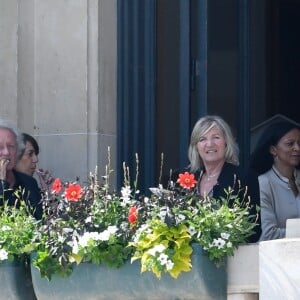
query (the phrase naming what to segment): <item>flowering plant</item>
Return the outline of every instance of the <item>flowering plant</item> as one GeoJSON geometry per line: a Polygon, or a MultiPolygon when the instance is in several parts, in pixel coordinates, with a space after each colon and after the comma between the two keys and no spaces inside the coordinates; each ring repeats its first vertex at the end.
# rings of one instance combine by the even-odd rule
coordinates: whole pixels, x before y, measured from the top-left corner
{"type": "Polygon", "coordinates": [[[191,256],[193,249],[193,242],[201,245],[210,259],[220,265],[228,255],[233,255],[234,251],[241,243],[245,243],[247,239],[253,232],[256,216],[249,215],[250,207],[249,201],[240,196],[245,194],[237,181],[238,188],[233,187],[226,190],[226,197],[219,199],[207,198],[201,199],[196,188],[197,182],[193,174],[187,172],[180,174],[175,182],[170,180],[166,189],[161,185],[150,189],[150,196],[140,195],[137,186],[137,175],[132,188],[128,168],[124,164],[124,185],[119,193],[111,190],[110,183],[111,170],[108,163],[101,184],[97,176],[97,169],[90,175],[88,184],[84,186],[77,182],[68,182],[62,183],[60,179],[44,176],[44,192],[43,201],[45,214],[43,224],[39,229],[36,241],[36,255],[33,260],[33,265],[40,270],[41,275],[50,279],[53,274],[64,276],[71,274],[74,265],[83,262],[89,262],[97,264],[105,264],[111,267],[120,267],[128,260],[141,262],[141,272],[152,271],[159,279],[164,271],[176,279],[183,272],[188,272],[192,269],[191,256]]]}
{"type": "Polygon", "coordinates": [[[34,248],[33,241],[38,230],[39,222],[32,216],[24,199],[22,190],[18,188],[15,193],[18,205],[12,206],[8,205],[7,201],[4,196],[1,196],[0,219],[0,261],[4,261],[6,260],[13,261],[16,259],[25,261],[34,248]]]}
{"type": "Polygon", "coordinates": [[[245,243],[247,239],[253,232],[256,216],[249,215],[250,205],[245,199],[240,199],[242,188],[238,187],[238,192],[229,187],[225,198],[215,199],[207,197],[201,201],[195,187],[197,182],[192,174],[186,172],[179,175],[177,182],[170,182],[167,190],[162,187],[151,189],[152,196],[137,204],[135,226],[137,230],[130,245],[136,249],[131,260],[141,259],[141,272],[149,270],[154,272],[159,279],[162,272],[167,272],[176,279],[182,271],[187,272],[192,268],[191,261],[192,243],[199,243],[206,252],[209,258],[217,264],[221,264],[228,255],[233,255],[234,251],[241,243],[245,243]]]}
{"type": "Polygon", "coordinates": [[[97,175],[97,169],[89,177],[89,181],[87,185],[83,186],[77,182],[68,182],[62,183],[59,178],[53,178],[47,173],[44,174],[44,187],[43,202],[45,214],[44,219],[44,224],[40,227],[39,234],[37,241],[36,255],[33,260],[33,265],[39,269],[41,276],[50,279],[54,273],[61,276],[67,276],[71,274],[74,264],[78,264],[82,262],[90,262],[96,264],[103,263],[111,267],[119,267],[130,257],[131,249],[127,246],[131,236],[131,233],[128,226],[128,214],[130,206],[130,202],[125,202],[129,199],[109,190],[110,171],[108,167],[102,183],[99,182],[97,175]]]}

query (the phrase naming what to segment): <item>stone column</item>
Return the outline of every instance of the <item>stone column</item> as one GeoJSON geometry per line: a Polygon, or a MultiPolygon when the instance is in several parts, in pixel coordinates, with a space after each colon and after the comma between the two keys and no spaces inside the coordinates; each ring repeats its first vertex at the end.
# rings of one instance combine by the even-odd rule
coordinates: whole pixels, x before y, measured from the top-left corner
{"type": "Polygon", "coordinates": [[[116,159],[116,48],[116,39],[117,13],[116,0],[74,0],[70,1],[52,0],[0,0],[0,85],[1,95],[0,102],[1,108],[0,117],[13,120],[21,130],[35,136],[40,146],[39,167],[50,170],[56,176],[66,180],[75,180],[78,175],[82,181],[86,181],[87,175],[98,166],[100,175],[104,172],[107,161],[107,147],[111,147],[111,156],[113,167],[116,159]]]}
{"type": "Polygon", "coordinates": [[[14,121],[17,114],[17,79],[18,65],[17,61],[18,43],[18,0],[1,0],[0,3],[0,74],[0,92],[1,90],[0,101],[1,109],[0,114],[0,118],[8,119],[14,121]]]}

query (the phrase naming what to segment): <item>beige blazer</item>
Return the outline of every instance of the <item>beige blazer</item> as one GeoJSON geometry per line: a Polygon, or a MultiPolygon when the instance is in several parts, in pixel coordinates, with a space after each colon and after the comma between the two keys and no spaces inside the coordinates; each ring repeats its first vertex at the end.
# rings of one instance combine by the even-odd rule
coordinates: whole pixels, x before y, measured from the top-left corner
{"type": "MultiPolygon", "coordinates": [[[[300,200],[300,195],[295,197],[288,184],[288,179],[275,173],[276,170],[271,169],[258,177],[260,190],[261,212],[262,233],[260,239],[261,240],[268,240],[281,238],[285,238],[286,224],[286,220],[293,218],[300,218],[299,204],[300,200]]],[[[300,192],[300,170],[298,170],[295,175],[296,179],[296,183],[300,192]]]]}

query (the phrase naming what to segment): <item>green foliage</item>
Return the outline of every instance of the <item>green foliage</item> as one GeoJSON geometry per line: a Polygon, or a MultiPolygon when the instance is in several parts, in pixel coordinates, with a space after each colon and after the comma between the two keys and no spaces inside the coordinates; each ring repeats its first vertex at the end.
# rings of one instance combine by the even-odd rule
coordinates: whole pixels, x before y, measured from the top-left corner
{"type": "Polygon", "coordinates": [[[8,260],[12,261],[16,258],[23,258],[28,255],[33,251],[35,246],[34,241],[35,240],[39,225],[39,221],[38,221],[31,215],[27,206],[25,202],[22,198],[23,194],[21,190],[17,190],[15,194],[19,197],[18,202],[18,207],[8,205],[7,201],[2,197],[3,204],[0,208],[0,260],[8,259],[8,260]]]}
{"type": "MultiPolygon", "coordinates": [[[[203,199],[196,193],[195,188],[191,187],[191,179],[187,188],[177,185],[171,182],[168,189],[164,189],[161,185],[157,188],[151,188],[152,194],[150,199],[145,199],[138,204],[138,220],[135,225],[136,232],[130,245],[136,248],[131,261],[141,259],[141,271],[152,271],[159,279],[163,271],[169,273],[172,277],[177,278],[181,272],[188,272],[191,268],[192,243],[198,243],[202,246],[209,258],[217,264],[222,264],[228,255],[233,255],[236,248],[246,242],[247,238],[253,234],[257,216],[249,216],[250,202],[238,197],[243,194],[242,188],[234,189],[230,187],[225,191],[226,198],[216,199],[207,197],[203,199]]],[[[183,178],[193,179],[190,174],[185,173],[183,178]]]]}
{"type": "Polygon", "coordinates": [[[90,174],[89,181],[84,187],[76,182],[68,183],[61,183],[59,179],[50,178],[48,173],[48,184],[42,199],[45,211],[45,216],[43,220],[43,225],[39,228],[36,251],[36,255],[33,260],[33,265],[39,269],[41,276],[51,280],[52,276],[56,275],[64,277],[69,276],[72,272],[74,265],[84,262],[96,264],[105,264],[110,267],[120,267],[130,258],[131,252],[131,248],[126,247],[132,235],[127,218],[131,200],[125,201],[120,193],[110,192],[109,179],[110,171],[103,176],[103,182],[99,182],[96,169],[94,173],[90,174]]]}
{"type": "Polygon", "coordinates": [[[186,173],[180,174],[177,183],[170,181],[166,189],[161,186],[150,188],[151,196],[139,195],[136,176],[132,189],[130,184],[129,171],[124,164],[124,185],[119,193],[111,190],[109,180],[111,171],[108,166],[100,184],[96,172],[90,175],[89,181],[85,186],[81,186],[77,183],[61,183],[59,179],[49,180],[43,199],[45,214],[42,226],[38,228],[34,244],[36,253],[33,263],[40,271],[41,276],[51,279],[53,275],[68,276],[72,273],[74,265],[86,262],[100,265],[105,264],[110,267],[120,267],[128,260],[141,262],[141,272],[152,271],[159,279],[164,272],[177,279],[181,273],[190,271],[192,267],[191,257],[193,249],[191,245],[198,242],[206,252],[209,258],[217,264],[221,264],[228,255],[233,255],[235,249],[241,244],[245,243],[256,225],[256,216],[248,215],[251,210],[249,199],[240,199],[241,195],[245,195],[244,190],[237,182],[237,187],[229,187],[225,192],[227,197],[219,199],[207,198],[202,199],[195,188],[197,182],[192,174],[186,173]]]}
{"type": "Polygon", "coordinates": [[[208,201],[201,203],[197,203],[195,210],[192,210],[192,216],[188,222],[191,227],[194,228],[195,232],[193,240],[199,243],[207,253],[210,259],[217,263],[222,263],[227,256],[231,256],[234,254],[234,250],[241,244],[246,243],[248,237],[254,233],[255,221],[255,216],[250,216],[249,213],[250,208],[249,203],[241,202],[237,196],[232,196],[233,189],[228,191],[228,198],[216,199],[207,199],[208,201]]]}
{"type": "Polygon", "coordinates": [[[141,259],[141,265],[142,263],[141,271],[152,271],[160,279],[162,271],[169,272],[172,277],[177,278],[181,271],[189,272],[191,268],[191,261],[190,256],[192,252],[192,249],[190,245],[191,238],[188,229],[185,225],[174,226],[168,227],[167,224],[157,219],[155,219],[148,222],[148,226],[144,226],[137,231],[136,240],[128,245],[133,246],[137,249],[136,250],[131,260],[141,259]]]}

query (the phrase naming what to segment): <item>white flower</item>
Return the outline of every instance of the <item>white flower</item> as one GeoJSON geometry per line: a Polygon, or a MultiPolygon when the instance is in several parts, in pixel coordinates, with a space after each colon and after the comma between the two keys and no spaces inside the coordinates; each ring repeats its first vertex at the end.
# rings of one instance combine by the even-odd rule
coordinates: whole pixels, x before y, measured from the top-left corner
{"type": "Polygon", "coordinates": [[[225,244],[225,241],[223,239],[219,238],[218,239],[214,239],[213,242],[213,246],[217,247],[219,249],[223,248],[225,244]]]}
{"type": "MultiPolygon", "coordinates": [[[[89,233],[84,233],[84,235],[79,237],[78,241],[78,245],[83,248],[85,248],[88,244],[88,240],[89,242],[90,237],[89,233]]],[[[76,253],[75,251],[74,253],[76,253]]]]}
{"type": "Polygon", "coordinates": [[[2,226],[1,230],[4,231],[11,230],[11,227],[6,225],[5,225],[3,226],[2,226]]]}
{"type": "Polygon", "coordinates": [[[221,238],[228,240],[228,239],[230,236],[230,234],[228,233],[221,233],[221,238]]]}
{"type": "Polygon", "coordinates": [[[121,200],[122,198],[125,204],[130,202],[131,189],[130,186],[124,186],[126,187],[122,187],[121,192],[122,195],[121,200]]]}
{"type": "Polygon", "coordinates": [[[106,197],[107,200],[111,200],[112,198],[113,197],[109,194],[107,194],[106,197]]]}
{"type": "Polygon", "coordinates": [[[118,229],[117,226],[113,225],[114,226],[108,226],[107,231],[111,234],[115,234],[116,233],[118,229]]]}
{"type": "Polygon", "coordinates": [[[92,220],[91,216],[90,216],[86,218],[85,223],[91,223],[92,221],[92,220]]]}
{"type": "MultiPolygon", "coordinates": [[[[100,233],[96,232],[86,232],[81,236],[79,236],[78,241],[78,245],[83,248],[87,247],[88,244],[90,240],[96,241],[101,240],[101,236],[100,233]]],[[[76,251],[76,247],[75,245],[75,249],[76,251]]],[[[72,251],[75,253],[77,252],[72,251]]],[[[74,249],[74,246],[73,247],[74,249]]]]}
{"type": "Polygon", "coordinates": [[[196,232],[196,231],[195,227],[191,226],[190,226],[188,230],[191,236],[193,236],[196,232]]]}
{"type": "Polygon", "coordinates": [[[168,260],[168,256],[166,254],[162,253],[161,253],[158,258],[158,262],[159,261],[161,265],[166,265],[168,260]]]}
{"type": "Polygon", "coordinates": [[[67,244],[68,246],[73,247],[74,243],[74,239],[73,241],[68,241],[67,244]]]}
{"type": "Polygon", "coordinates": [[[0,260],[4,260],[8,259],[8,252],[6,250],[2,249],[0,249],[0,260]]]}
{"type": "Polygon", "coordinates": [[[158,245],[157,245],[147,251],[150,255],[155,256],[156,252],[160,253],[164,251],[165,250],[165,246],[161,244],[160,244],[158,245]]]}
{"type": "Polygon", "coordinates": [[[104,231],[99,234],[99,239],[102,241],[108,241],[110,237],[110,232],[107,230],[104,231]]]}
{"type": "Polygon", "coordinates": [[[172,269],[174,265],[174,263],[170,260],[168,260],[166,264],[166,268],[168,271],[172,269]]]}
{"type": "Polygon", "coordinates": [[[73,241],[73,244],[72,253],[77,254],[79,250],[78,243],[75,241],[73,241]]]}
{"type": "Polygon", "coordinates": [[[177,223],[179,223],[185,220],[186,219],[185,215],[181,214],[177,214],[179,215],[176,215],[176,219],[177,223]]]}
{"type": "Polygon", "coordinates": [[[230,242],[227,243],[227,248],[231,248],[232,247],[232,243],[230,242]]]}

